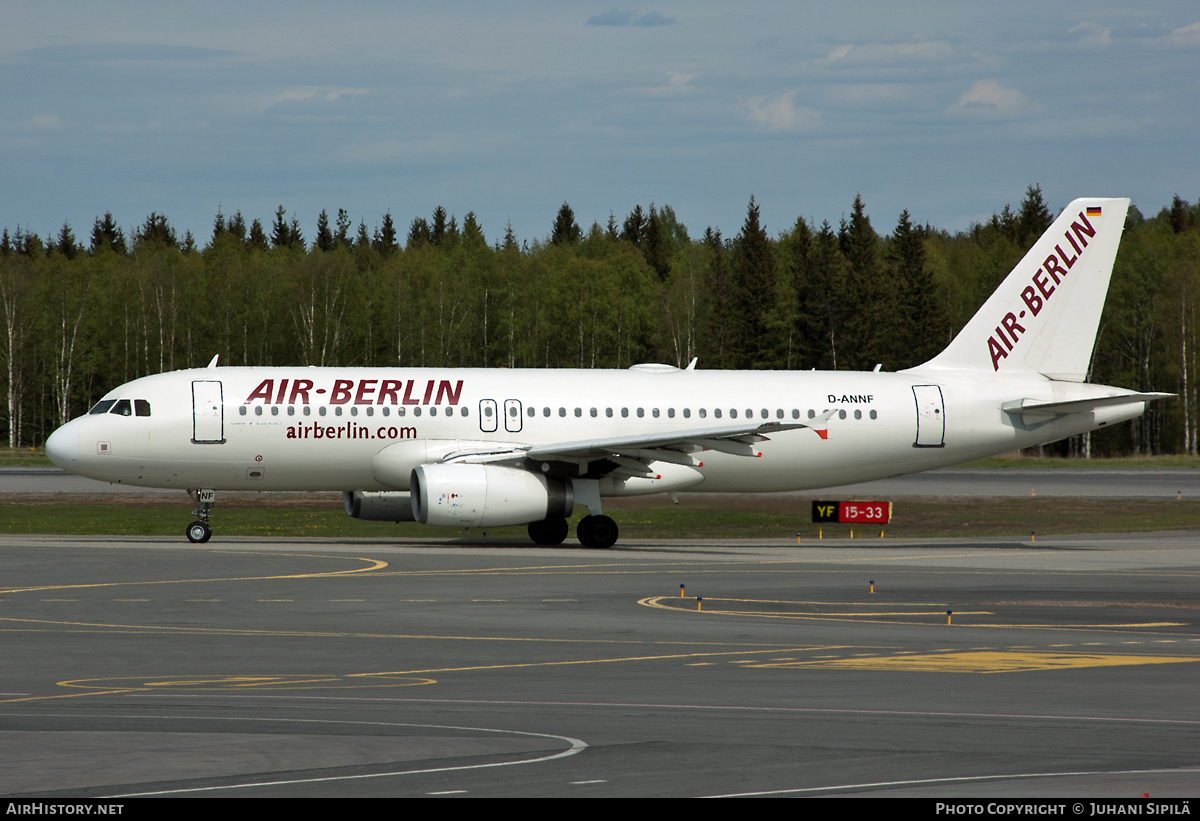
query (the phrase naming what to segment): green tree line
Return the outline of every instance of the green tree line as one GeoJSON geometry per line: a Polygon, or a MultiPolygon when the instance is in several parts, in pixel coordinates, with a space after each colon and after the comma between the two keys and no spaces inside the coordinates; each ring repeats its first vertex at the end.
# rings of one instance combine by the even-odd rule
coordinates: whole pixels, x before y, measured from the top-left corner
{"type": "MultiPolygon", "coordinates": [[[[0,236],[0,378],[4,383],[3,423],[11,447],[40,444],[59,423],[83,412],[110,388],[139,376],[205,364],[218,353],[223,365],[401,366],[622,368],[651,360],[683,367],[696,356],[702,368],[896,370],[922,363],[944,347],[1054,219],[1037,186],[1030,186],[1016,210],[1006,205],[989,220],[954,234],[916,223],[906,210],[882,233],[874,227],[860,196],[836,225],[800,220],[770,234],[752,197],[738,234],[728,238],[711,226],[694,239],[669,205],[636,206],[623,220],[611,214],[584,231],[567,202],[557,211],[546,239],[519,243],[509,226],[490,240],[472,212],[459,220],[439,206],[427,217],[414,217],[403,237],[389,212],[372,229],[340,208],[332,219],[323,210],[311,242],[281,205],[268,223],[218,213],[203,247],[189,232],[180,238],[166,216],[154,212],[127,235],[109,213],[96,219],[86,243],[65,222],[57,236],[43,238],[19,227],[0,236]]],[[[1092,366],[1092,380],[1141,390],[1178,392],[1134,424],[1062,446],[1069,453],[1197,453],[1195,301],[1200,284],[1200,207],[1178,198],[1150,218],[1130,209],[1092,366]]]]}

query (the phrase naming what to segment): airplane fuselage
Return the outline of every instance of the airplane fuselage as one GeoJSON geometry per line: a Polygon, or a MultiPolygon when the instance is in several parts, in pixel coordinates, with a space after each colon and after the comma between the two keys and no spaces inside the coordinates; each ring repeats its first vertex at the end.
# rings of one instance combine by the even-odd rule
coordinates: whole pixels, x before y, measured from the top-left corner
{"type": "MultiPolygon", "coordinates": [[[[1027,423],[999,409],[1002,402],[1019,396],[1053,402],[1113,392],[1104,386],[1056,382],[1037,376],[980,376],[918,373],[624,370],[209,368],[139,378],[109,393],[104,400],[142,400],[150,415],[95,413],[75,419],[79,458],[73,472],[101,480],[148,487],[229,490],[407,490],[407,477],[382,482],[372,460],[381,449],[402,442],[432,441],[519,446],[736,424],[748,421],[804,423],[832,409],[824,438],[809,428],[770,433],[751,458],[706,449],[695,455],[702,481],[685,487],[691,491],[734,492],[788,491],[830,486],[925,470],[1054,440],[1142,414],[1143,402],[1027,423]]],[[[661,484],[647,486],[644,492],[678,489],[661,484]]]]}

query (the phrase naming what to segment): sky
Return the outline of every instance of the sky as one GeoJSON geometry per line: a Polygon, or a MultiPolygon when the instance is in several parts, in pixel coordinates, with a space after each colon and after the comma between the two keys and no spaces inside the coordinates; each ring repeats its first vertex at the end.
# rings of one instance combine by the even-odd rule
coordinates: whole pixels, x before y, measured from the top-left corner
{"type": "Polygon", "coordinates": [[[55,236],[65,221],[85,241],[95,219],[109,210],[128,233],[154,211],[205,245],[218,210],[269,224],[281,204],[311,242],[320,211],[345,210],[373,230],[389,210],[401,230],[439,205],[461,220],[471,210],[493,243],[510,223],[519,240],[545,240],[564,201],[584,228],[642,205],[669,205],[694,238],[710,225],[730,237],[740,230],[752,195],[772,236],[800,219],[837,224],[860,194],[877,230],[889,233],[904,208],[916,221],[956,232],[1022,200],[1028,185],[1037,183],[1054,211],[1078,196],[1128,196],[1149,215],[1176,196],[1200,199],[1200,5],[1193,0],[1127,3],[797,2],[519,2],[204,2],[42,0],[6,4],[0,40],[0,226],[55,236]]]}

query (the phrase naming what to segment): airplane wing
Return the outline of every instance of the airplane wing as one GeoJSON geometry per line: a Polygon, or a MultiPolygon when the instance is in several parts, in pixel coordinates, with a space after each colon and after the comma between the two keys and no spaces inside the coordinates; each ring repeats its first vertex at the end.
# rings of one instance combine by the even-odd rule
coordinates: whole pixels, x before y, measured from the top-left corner
{"type": "Polygon", "coordinates": [[[501,451],[460,451],[449,455],[443,460],[449,462],[488,463],[521,461],[527,459],[541,461],[591,461],[607,459],[615,463],[618,471],[635,475],[649,472],[649,462],[661,461],[693,467],[703,464],[691,455],[708,449],[739,456],[755,457],[761,455],[754,445],[769,439],[768,434],[807,428],[812,429],[824,439],[828,421],[837,410],[831,410],[803,423],[757,422],[689,429],[517,447],[501,451]]]}

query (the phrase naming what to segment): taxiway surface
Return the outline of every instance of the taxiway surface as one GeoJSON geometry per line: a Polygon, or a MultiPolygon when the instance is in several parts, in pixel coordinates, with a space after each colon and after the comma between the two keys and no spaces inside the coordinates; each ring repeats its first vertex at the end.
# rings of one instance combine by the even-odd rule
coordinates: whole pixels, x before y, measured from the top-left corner
{"type": "Polygon", "coordinates": [[[1200,532],[1141,536],[874,542],[865,546],[778,542],[623,542],[613,550],[539,549],[520,543],[226,540],[196,547],[176,540],[0,536],[0,692],[0,792],[12,796],[238,795],[699,796],[703,795],[1162,796],[1195,794],[1200,786],[1200,700],[1195,699],[1200,646],[1200,532]]]}

